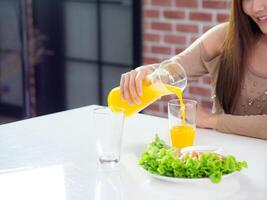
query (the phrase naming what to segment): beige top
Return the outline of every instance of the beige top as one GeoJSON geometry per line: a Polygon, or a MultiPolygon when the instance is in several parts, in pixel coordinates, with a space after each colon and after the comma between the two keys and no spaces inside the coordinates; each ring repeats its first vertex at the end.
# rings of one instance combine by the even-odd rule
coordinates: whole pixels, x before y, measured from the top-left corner
{"type": "Polygon", "coordinates": [[[183,66],[187,74],[189,80],[197,78],[206,74],[210,74],[211,78],[212,94],[215,98],[213,98],[213,113],[217,113],[219,117],[218,118],[216,129],[222,132],[232,133],[236,133],[242,135],[252,135],[258,138],[267,138],[267,77],[256,73],[250,66],[246,72],[245,78],[240,97],[238,101],[236,110],[231,114],[225,114],[223,110],[219,104],[216,99],[215,89],[217,77],[219,56],[216,57],[210,60],[207,58],[207,54],[203,45],[200,39],[197,41],[186,50],[177,56],[173,58],[183,66]]]}

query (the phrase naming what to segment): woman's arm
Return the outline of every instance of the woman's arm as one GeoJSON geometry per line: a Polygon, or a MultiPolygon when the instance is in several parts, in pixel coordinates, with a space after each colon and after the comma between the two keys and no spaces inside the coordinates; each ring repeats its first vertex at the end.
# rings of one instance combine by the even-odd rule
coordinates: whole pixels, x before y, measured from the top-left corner
{"type": "MultiPolygon", "coordinates": [[[[219,55],[224,38],[227,27],[227,23],[226,23],[215,26],[204,34],[184,51],[176,56],[170,58],[178,63],[185,69],[188,79],[192,79],[200,77],[210,71],[205,67],[205,62],[207,62],[219,55]]],[[[139,67],[129,72],[122,74],[120,82],[121,95],[123,99],[127,100],[131,104],[140,102],[140,96],[142,96],[142,82],[148,74],[154,71],[158,65],[154,64],[155,65],[147,65],[139,67]]]]}
{"type": "Polygon", "coordinates": [[[215,26],[204,34],[192,44],[182,52],[179,54],[171,58],[171,60],[173,60],[179,63],[184,68],[189,79],[193,79],[198,78],[209,72],[209,70],[205,64],[209,62],[220,55],[224,41],[228,25],[228,23],[224,23],[215,26]]]}
{"type": "Polygon", "coordinates": [[[267,139],[267,115],[250,115],[244,116],[225,114],[212,114],[205,111],[200,107],[198,107],[197,116],[197,126],[201,128],[210,128],[215,129],[222,132],[229,133],[233,133],[245,136],[253,137],[263,139],[267,139]]]}

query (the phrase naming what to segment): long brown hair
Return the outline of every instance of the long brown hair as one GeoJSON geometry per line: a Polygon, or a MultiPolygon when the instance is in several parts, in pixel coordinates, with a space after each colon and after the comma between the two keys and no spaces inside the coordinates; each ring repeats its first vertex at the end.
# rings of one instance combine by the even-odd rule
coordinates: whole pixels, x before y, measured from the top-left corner
{"type": "Polygon", "coordinates": [[[219,69],[216,87],[216,96],[219,102],[225,113],[232,113],[234,110],[241,90],[241,86],[243,82],[245,70],[245,66],[247,61],[249,51],[252,49],[254,43],[259,37],[261,33],[260,29],[254,21],[248,16],[244,12],[242,8],[242,0],[232,0],[231,12],[229,17],[229,21],[228,28],[225,40],[223,46],[222,52],[219,64],[219,69]]]}

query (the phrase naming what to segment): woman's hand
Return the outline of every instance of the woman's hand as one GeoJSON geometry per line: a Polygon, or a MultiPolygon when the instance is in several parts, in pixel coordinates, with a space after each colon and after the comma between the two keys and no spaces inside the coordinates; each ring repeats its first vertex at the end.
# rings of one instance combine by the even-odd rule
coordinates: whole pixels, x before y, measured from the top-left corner
{"type": "Polygon", "coordinates": [[[216,114],[213,114],[203,109],[204,108],[200,105],[198,105],[197,108],[197,117],[196,121],[197,127],[202,128],[209,128],[213,129],[216,128],[218,117],[216,114]]]}
{"type": "Polygon", "coordinates": [[[135,103],[139,104],[140,102],[140,98],[138,97],[142,96],[143,93],[142,88],[142,83],[146,76],[151,73],[155,70],[155,65],[145,65],[147,66],[142,66],[121,75],[120,86],[120,91],[121,97],[127,101],[130,105],[133,105],[135,103]]]}

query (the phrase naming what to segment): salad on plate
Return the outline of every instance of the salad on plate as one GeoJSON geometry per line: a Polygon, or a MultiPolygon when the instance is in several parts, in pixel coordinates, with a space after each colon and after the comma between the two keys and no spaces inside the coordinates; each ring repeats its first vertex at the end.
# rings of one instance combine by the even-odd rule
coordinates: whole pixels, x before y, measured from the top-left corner
{"type": "Polygon", "coordinates": [[[165,178],[170,178],[195,179],[208,178],[213,183],[219,183],[224,175],[228,175],[242,170],[245,166],[246,169],[248,166],[246,161],[237,161],[233,155],[229,155],[225,156],[214,152],[202,152],[194,151],[182,153],[175,147],[169,147],[157,134],[154,139],[147,149],[142,155],[138,163],[148,172],[154,176],[159,176],[165,178]]]}

